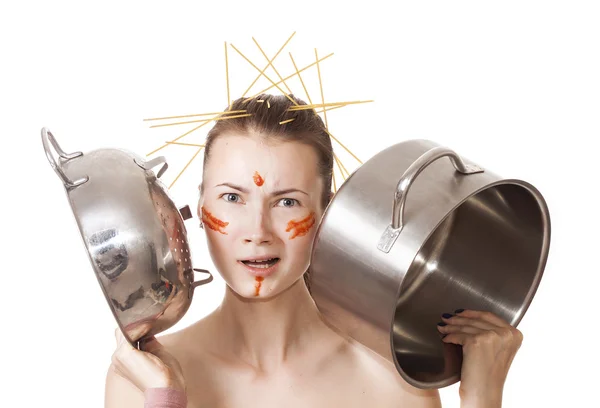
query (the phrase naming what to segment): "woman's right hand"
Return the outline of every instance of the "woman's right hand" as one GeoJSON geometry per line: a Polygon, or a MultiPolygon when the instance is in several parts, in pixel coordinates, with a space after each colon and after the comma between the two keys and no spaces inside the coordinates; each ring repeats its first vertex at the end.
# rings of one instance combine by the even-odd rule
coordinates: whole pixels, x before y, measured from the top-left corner
{"type": "Polygon", "coordinates": [[[167,352],[161,344],[153,336],[148,339],[143,341],[141,347],[144,351],[138,350],[131,345],[125,338],[119,328],[114,332],[117,340],[117,348],[113,354],[112,359],[112,366],[116,373],[130,382],[134,385],[143,393],[149,388],[171,388],[186,391],[186,386],[181,367],[179,363],[174,356],[167,352]]]}

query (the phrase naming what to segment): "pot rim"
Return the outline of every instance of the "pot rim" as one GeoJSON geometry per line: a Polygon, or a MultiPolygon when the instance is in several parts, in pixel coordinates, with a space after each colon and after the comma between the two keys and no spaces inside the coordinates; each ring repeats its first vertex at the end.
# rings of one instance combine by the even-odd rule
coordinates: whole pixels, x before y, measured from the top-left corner
{"type": "MultiPolygon", "coordinates": [[[[542,247],[540,253],[540,257],[533,282],[516,317],[511,325],[516,328],[529,308],[538,289],[546,266],[549,253],[551,237],[551,223],[549,211],[546,201],[539,190],[530,183],[521,179],[513,178],[507,179],[500,179],[478,188],[458,202],[446,215],[439,220],[431,230],[415,253],[415,258],[423,247],[443,222],[469,199],[488,189],[502,185],[516,185],[525,189],[534,197],[538,205],[542,219],[542,225],[545,226],[543,234],[542,247]]],[[[416,380],[405,373],[397,360],[393,345],[394,326],[395,316],[395,307],[391,314],[392,317],[389,328],[390,338],[389,336],[390,353],[396,368],[405,381],[414,386],[422,389],[437,388],[442,388],[453,384],[460,380],[460,375],[456,374],[439,381],[428,382],[416,380]]],[[[404,275],[398,286],[396,297],[397,300],[402,293],[402,283],[405,277],[404,275]]],[[[414,258],[410,265],[414,263],[414,258]]]]}

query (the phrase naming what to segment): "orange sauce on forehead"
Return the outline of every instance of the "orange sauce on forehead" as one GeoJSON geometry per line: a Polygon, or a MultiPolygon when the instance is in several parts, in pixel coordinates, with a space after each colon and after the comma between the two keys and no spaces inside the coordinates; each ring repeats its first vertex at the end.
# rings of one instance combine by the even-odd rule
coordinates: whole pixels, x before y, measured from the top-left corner
{"type": "Polygon", "coordinates": [[[293,230],[293,235],[288,239],[293,239],[298,236],[302,236],[306,235],[315,224],[316,221],[314,212],[311,212],[308,216],[301,220],[297,221],[292,220],[288,222],[286,232],[293,230]]]}
{"type": "Polygon", "coordinates": [[[264,184],[264,180],[261,176],[256,170],[253,177],[253,179],[255,184],[260,187],[261,186],[264,184]]]}
{"type": "Polygon", "coordinates": [[[202,222],[209,228],[215,231],[219,232],[223,234],[228,234],[223,230],[230,222],[225,222],[219,219],[212,215],[209,211],[202,207],[202,222]]]}
{"type": "Polygon", "coordinates": [[[260,276],[258,276],[254,279],[256,280],[255,289],[255,296],[259,296],[261,285],[261,284],[264,279],[264,277],[260,276]]]}

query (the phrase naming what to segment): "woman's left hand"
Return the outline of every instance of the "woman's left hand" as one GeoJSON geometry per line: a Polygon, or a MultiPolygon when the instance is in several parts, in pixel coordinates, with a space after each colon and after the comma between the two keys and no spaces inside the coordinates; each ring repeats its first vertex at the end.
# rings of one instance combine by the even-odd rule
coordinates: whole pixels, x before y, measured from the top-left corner
{"type": "Polygon", "coordinates": [[[462,407],[501,407],[503,387],[511,364],[522,343],[523,337],[521,332],[493,313],[489,312],[458,309],[454,315],[446,314],[442,315],[442,323],[438,324],[438,330],[445,335],[442,339],[443,342],[461,345],[463,350],[463,358],[459,391],[462,407]]]}

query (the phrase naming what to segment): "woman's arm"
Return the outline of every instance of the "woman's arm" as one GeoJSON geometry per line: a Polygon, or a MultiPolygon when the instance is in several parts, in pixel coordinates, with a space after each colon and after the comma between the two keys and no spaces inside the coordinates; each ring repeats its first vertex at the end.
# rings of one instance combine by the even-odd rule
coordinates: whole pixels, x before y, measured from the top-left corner
{"type": "Polygon", "coordinates": [[[105,408],[169,408],[187,408],[187,397],[186,393],[180,390],[171,388],[149,388],[143,393],[127,380],[115,373],[113,364],[110,365],[106,378],[105,393],[105,408]]]}
{"type": "Polygon", "coordinates": [[[442,341],[463,346],[463,360],[461,374],[461,382],[459,390],[462,408],[500,408],[502,404],[502,397],[504,384],[513,360],[522,343],[523,336],[520,331],[493,313],[471,310],[460,310],[442,317],[443,322],[438,325],[439,331],[444,334],[442,341]]]}
{"type": "Polygon", "coordinates": [[[111,364],[106,375],[105,390],[105,408],[144,408],[144,394],[136,387],[127,380],[117,374],[112,364],[111,364]]]}
{"type": "Polygon", "coordinates": [[[127,342],[118,328],[115,332],[117,340],[117,348],[112,357],[112,363],[107,373],[105,391],[105,408],[145,408],[149,407],[156,408],[180,408],[175,405],[169,405],[169,398],[178,396],[180,406],[185,392],[185,382],[181,368],[175,357],[168,353],[160,343],[153,337],[144,341],[141,348],[145,351],[136,349],[127,342]],[[172,391],[159,390],[155,389],[169,389],[172,391]]]}
{"type": "Polygon", "coordinates": [[[171,388],[151,388],[146,390],[145,395],[145,403],[144,408],[187,408],[187,396],[184,391],[171,388]]]}

